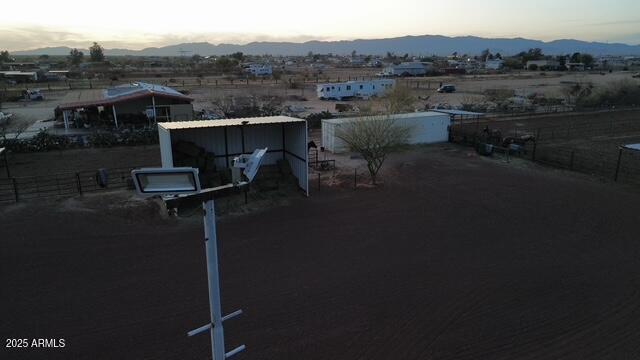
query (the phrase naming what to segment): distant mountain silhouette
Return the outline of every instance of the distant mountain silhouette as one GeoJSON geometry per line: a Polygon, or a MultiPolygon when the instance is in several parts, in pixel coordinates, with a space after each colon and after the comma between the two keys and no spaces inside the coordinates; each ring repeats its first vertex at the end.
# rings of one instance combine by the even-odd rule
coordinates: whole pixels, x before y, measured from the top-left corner
{"type": "MultiPolygon", "coordinates": [[[[351,54],[353,50],[360,54],[383,55],[390,51],[397,54],[426,55],[449,55],[453,53],[476,55],[487,49],[494,53],[499,52],[504,55],[513,55],[531,48],[541,48],[546,55],[557,55],[578,52],[596,55],[640,55],[640,45],[632,45],[617,43],[602,43],[565,39],[546,42],[521,38],[484,38],[472,36],[452,37],[433,35],[409,36],[381,39],[367,39],[335,41],[310,41],[302,43],[282,42],[254,42],[243,45],[231,44],[214,45],[207,42],[190,43],[148,48],[140,50],[116,49],[105,49],[105,54],[109,56],[131,55],[136,56],[178,56],[182,50],[189,55],[198,54],[203,56],[212,55],[222,55],[240,51],[246,54],[255,55],[269,54],[274,55],[305,55],[310,52],[321,54],[331,53],[338,54],[351,54]]],[[[70,47],[49,47],[38,49],[12,52],[16,55],[69,55],[70,47]]],[[[89,50],[81,49],[87,55],[89,50]]]]}

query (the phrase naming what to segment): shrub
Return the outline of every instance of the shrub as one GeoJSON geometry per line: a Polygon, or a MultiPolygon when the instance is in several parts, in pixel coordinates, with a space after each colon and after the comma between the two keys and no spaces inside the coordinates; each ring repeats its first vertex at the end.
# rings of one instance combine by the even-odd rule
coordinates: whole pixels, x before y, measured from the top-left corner
{"type": "Polygon", "coordinates": [[[602,88],[599,88],[583,96],[578,96],[576,100],[576,105],[584,108],[620,106],[635,106],[640,105],[640,84],[629,80],[625,80],[621,81],[613,82],[602,88]]]}

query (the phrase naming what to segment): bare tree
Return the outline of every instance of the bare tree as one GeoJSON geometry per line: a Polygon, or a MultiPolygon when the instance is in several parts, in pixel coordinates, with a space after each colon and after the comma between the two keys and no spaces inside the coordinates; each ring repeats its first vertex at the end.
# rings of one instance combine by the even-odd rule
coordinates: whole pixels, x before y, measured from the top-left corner
{"type": "Polygon", "coordinates": [[[336,130],[336,136],[347,144],[351,150],[360,154],[366,162],[372,183],[376,184],[377,175],[389,154],[398,150],[409,141],[411,131],[410,127],[400,124],[393,115],[385,114],[381,115],[372,115],[366,116],[341,124],[336,130]]]}
{"type": "Polygon", "coordinates": [[[416,99],[409,88],[397,85],[391,89],[386,92],[382,100],[384,108],[386,114],[394,114],[410,112],[414,112],[414,104],[416,103],[416,99]]]}

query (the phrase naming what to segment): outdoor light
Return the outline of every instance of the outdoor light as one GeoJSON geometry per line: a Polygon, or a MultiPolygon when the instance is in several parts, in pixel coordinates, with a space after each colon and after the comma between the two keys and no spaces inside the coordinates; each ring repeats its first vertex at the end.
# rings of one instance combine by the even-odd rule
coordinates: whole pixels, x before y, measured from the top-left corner
{"type": "Polygon", "coordinates": [[[172,195],[197,193],[201,191],[198,175],[198,169],[194,168],[144,168],[131,171],[137,191],[141,195],[145,196],[160,195],[172,195]]]}
{"type": "Polygon", "coordinates": [[[206,255],[209,293],[210,323],[206,324],[188,332],[187,336],[192,336],[209,331],[211,338],[211,344],[213,360],[224,360],[244,350],[246,345],[241,345],[230,351],[225,352],[223,322],[242,314],[242,310],[237,310],[223,317],[221,308],[220,287],[218,260],[214,197],[220,197],[229,194],[232,190],[247,186],[255,177],[268,148],[255,150],[251,155],[243,154],[234,158],[232,170],[235,179],[230,183],[213,188],[201,189],[198,176],[198,168],[145,168],[134,170],[131,173],[138,194],[145,196],[159,195],[168,196],[174,196],[174,198],[164,200],[168,203],[179,203],[183,199],[190,199],[197,198],[203,202],[204,238],[206,255]]]}

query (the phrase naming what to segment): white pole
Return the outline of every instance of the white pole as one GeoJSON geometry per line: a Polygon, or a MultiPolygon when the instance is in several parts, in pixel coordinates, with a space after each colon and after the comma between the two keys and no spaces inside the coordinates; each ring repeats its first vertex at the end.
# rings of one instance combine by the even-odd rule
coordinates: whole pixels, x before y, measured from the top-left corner
{"type": "Polygon", "coordinates": [[[204,213],[204,225],[208,282],[211,323],[211,334],[212,356],[213,360],[222,360],[226,359],[224,347],[224,335],[222,322],[219,275],[218,262],[216,224],[214,202],[212,199],[206,201],[203,205],[204,213]]]}
{"type": "Polygon", "coordinates": [[[157,118],[156,109],[155,98],[156,97],[152,96],[153,115],[154,119],[154,123],[157,123],[157,118]]]}
{"type": "Polygon", "coordinates": [[[117,117],[115,104],[113,105],[112,106],[112,110],[114,118],[116,128],[118,128],[118,122],[117,117]]]}
{"type": "Polygon", "coordinates": [[[68,129],[69,127],[68,110],[64,110],[63,113],[63,117],[65,129],[68,129]]]}

